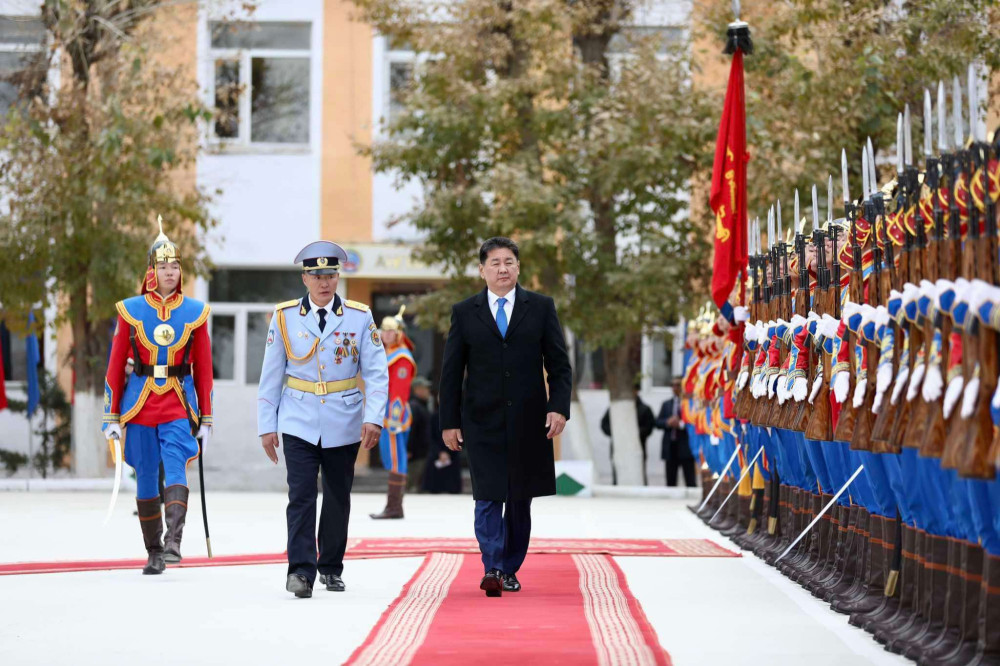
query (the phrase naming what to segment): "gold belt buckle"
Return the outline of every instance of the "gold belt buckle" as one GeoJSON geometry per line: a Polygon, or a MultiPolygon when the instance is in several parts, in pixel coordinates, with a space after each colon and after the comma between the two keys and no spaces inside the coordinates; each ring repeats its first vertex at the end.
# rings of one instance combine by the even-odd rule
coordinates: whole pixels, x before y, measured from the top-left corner
{"type": "Polygon", "coordinates": [[[156,379],[164,379],[168,378],[168,365],[154,365],[153,368],[154,372],[153,377],[156,379]]]}
{"type": "Polygon", "coordinates": [[[318,396],[322,396],[327,395],[328,391],[327,390],[327,385],[325,381],[321,382],[316,382],[314,392],[318,396]]]}

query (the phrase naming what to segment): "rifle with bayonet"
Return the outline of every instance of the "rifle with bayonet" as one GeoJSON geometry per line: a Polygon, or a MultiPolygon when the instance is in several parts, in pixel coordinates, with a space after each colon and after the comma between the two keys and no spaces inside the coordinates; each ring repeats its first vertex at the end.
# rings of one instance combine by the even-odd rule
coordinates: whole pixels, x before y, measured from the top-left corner
{"type": "MultiPolygon", "coordinates": [[[[867,323],[860,332],[864,342],[864,378],[865,383],[863,400],[858,404],[854,431],[850,447],[855,450],[873,451],[874,447],[870,437],[873,423],[872,407],[875,394],[878,356],[879,352],[877,339],[872,333],[875,327],[867,323]]],[[[870,278],[867,298],[868,304],[874,307],[880,304],[881,297],[883,265],[881,244],[878,239],[878,211],[874,202],[873,174],[868,174],[874,161],[870,161],[867,146],[862,154],[863,192],[862,207],[864,220],[871,225],[872,274],[870,278]]]]}
{"type": "MultiPolygon", "coordinates": [[[[995,328],[981,324],[977,312],[970,312],[969,342],[974,349],[977,357],[971,360],[973,377],[979,381],[973,412],[970,416],[964,446],[959,453],[958,470],[963,477],[987,480],[993,480],[997,474],[994,460],[990,455],[994,438],[994,429],[990,403],[997,385],[998,361],[998,336],[995,328]]],[[[975,245],[976,265],[976,278],[987,285],[995,285],[997,280],[996,214],[988,179],[992,147],[978,136],[976,119],[978,107],[976,95],[976,72],[970,65],[969,72],[970,147],[968,163],[969,185],[969,241],[975,245]],[[982,212],[984,216],[982,230],[979,217],[982,212]]]]}
{"type": "MultiPolygon", "coordinates": [[[[954,280],[958,275],[960,264],[960,224],[957,206],[953,209],[954,199],[951,186],[954,179],[954,156],[949,150],[946,129],[946,105],[944,83],[939,80],[937,92],[937,139],[940,158],[933,163],[928,157],[928,183],[932,190],[935,243],[937,247],[932,264],[936,269],[936,279],[954,280]]],[[[943,417],[944,399],[943,389],[947,379],[947,364],[950,357],[952,324],[951,318],[940,311],[935,304],[934,313],[928,333],[929,340],[927,361],[928,365],[926,382],[929,386],[921,392],[926,406],[920,450],[920,456],[941,458],[950,420],[943,417]]]]}
{"type": "MultiPolygon", "coordinates": [[[[812,409],[806,426],[805,435],[809,439],[826,441],[833,438],[829,397],[829,383],[832,370],[832,361],[831,354],[827,353],[817,336],[812,342],[816,356],[821,362],[816,371],[822,373],[821,385],[818,393],[812,401],[812,409]]],[[[831,288],[830,271],[827,265],[826,235],[820,228],[816,185],[812,189],[813,223],[813,240],[817,258],[817,285],[813,303],[813,311],[821,317],[825,314],[832,314],[835,308],[831,301],[835,300],[831,288]]]]}
{"type": "MultiPolygon", "coordinates": [[[[851,260],[852,265],[848,288],[849,300],[856,304],[864,304],[864,251],[857,221],[857,209],[851,199],[849,191],[847,158],[846,150],[842,150],[842,189],[845,218],[850,232],[851,260]]],[[[856,388],[857,379],[854,370],[858,361],[855,352],[858,334],[848,331],[843,343],[847,345],[848,379],[847,397],[842,404],[834,434],[834,440],[851,442],[853,439],[858,409],[854,406],[852,397],[856,388]]]]}

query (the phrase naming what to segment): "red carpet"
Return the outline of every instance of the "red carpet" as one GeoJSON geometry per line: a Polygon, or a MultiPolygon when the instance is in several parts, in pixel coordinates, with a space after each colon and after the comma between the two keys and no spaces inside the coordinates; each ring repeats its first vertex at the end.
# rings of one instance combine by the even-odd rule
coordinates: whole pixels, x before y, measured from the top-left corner
{"type": "Polygon", "coordinates": [[[487,598],[478,587],[483,571],[480,556],[436,553],[429,556],[347,663],[355,666],[393,665],[460,665],[494,663],[600,665],[621,664],[670,666],[670,659],[628,587],[623,574],[610,556],[603,554],[546,554],[529,556],[519,576],[524,589],[517,593],[504,593],[501,598],[487,598]]]}
{"type": "MultiPolygon", "coordinates": [[[[633,539],[532,539],[529,554],[593,554],[670,557],[739,557],[739,555],[704,539],[677,539],[655,540],[633,539]]],[[[417,556],[432,553],[479,554],[475,539],[434,538],[366,538],[349,538],[346,559],[356,559],[417,556]]],[[[77,561],[21,562],[0,564],[0,575],[5,575],[135,569],[145,565],[146,559],[81,560],[77,561]]],[[[235,565],[278,564],[287,563],[285,552],[273,553],[217,556],[211,559],[204,557],[185,557],[176,567],[230,566],[235,565]]]]}

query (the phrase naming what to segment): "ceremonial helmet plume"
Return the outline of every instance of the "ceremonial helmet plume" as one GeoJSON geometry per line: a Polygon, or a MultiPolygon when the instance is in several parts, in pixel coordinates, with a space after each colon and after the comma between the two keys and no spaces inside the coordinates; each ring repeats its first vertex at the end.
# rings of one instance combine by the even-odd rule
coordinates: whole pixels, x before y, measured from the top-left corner
{"type": "Polygon", "coordinates": [[[403,316],[406,306],[402,304],[397,314],[393,316],[388,316],[384,317],[381,323],[381,328],[383,331],[388,330],[404,330],[404,323],[403,316]]]}
{"type": "Polygon", "coordinates": [[[162,216],[158,215],[157,220],[159,229],[159,233],[150,248],[149,253],[149,265],[154,266],[158,262],[180,261],[180,253],[175,243],[170,240],[163,231],[162,216]]]}
{"type": "MultiPolygon", "coordinates": [[[[140,295],[156,291],[158,287],[158,281],[156,275],[156,265],[160,262],[180,261],[180,253],[176,244],[169,239],[163,231],[162,216],[158,215],[157,220],[159,229],[159,233],[150,248],[148,255],[147,269],[140,286],[140,295]]],[[[182,293],[182,280],[178,282],[175,292],[182,293]]]]}

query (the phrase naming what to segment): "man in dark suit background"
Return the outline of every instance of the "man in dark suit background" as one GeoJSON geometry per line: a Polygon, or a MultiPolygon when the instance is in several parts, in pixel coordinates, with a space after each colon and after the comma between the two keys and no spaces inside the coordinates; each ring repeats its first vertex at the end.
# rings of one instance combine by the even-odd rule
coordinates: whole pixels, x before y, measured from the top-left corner
{"type": "Polygon", "coordinates": [[[682,467],[686,486],[695,487],[695,461],[688,444],[688,436],[685,427],[680,418],[681,381],[676,379],[672,382],[673,397],[663,402],[658,416],[655,422],[656,427],[664,430],[661,453],[661,457],[665,461],[667,486],[676,486],[678,467],[682,467]]]}
{"type": "Polygon", "coordinates": [[[481,549],[485,573],[479,587],[490,597],[521,590],[516,575],[527,553],[531,525],[530,510],[531,498],[556,494],[552,439],[561,433],[570,414],[571,367],[553,299],[524,289],[517,282],[520,268],[518,246],[510,239],[497,237],[485,241],[479,251],[479,272],[487,287],[477,295],[454,305],[444,353],[440,389],[440,425],[445,446],[454,451],[467,448],[475,505],[475,533],[481,549]]]}

